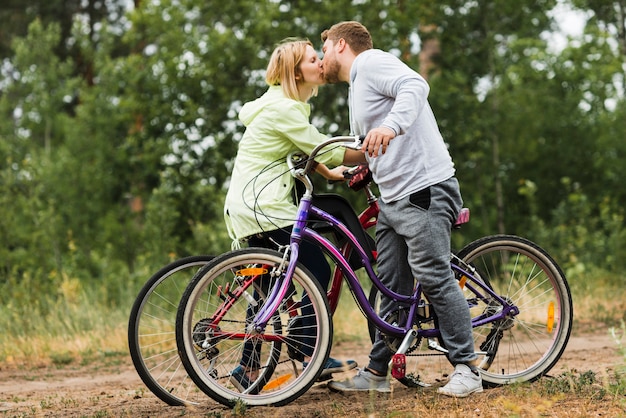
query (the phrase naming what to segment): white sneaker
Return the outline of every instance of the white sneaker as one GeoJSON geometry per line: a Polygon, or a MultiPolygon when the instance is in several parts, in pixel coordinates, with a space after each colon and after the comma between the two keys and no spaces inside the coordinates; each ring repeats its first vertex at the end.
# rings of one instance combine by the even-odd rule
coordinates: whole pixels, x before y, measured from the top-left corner
{"type": "Polygon", "coordinates": [[[476,375],[470,368],[470,367],[464,364],[458,364],[446,385],[438,389],[438,393],[449,396],[459,398],[463,398],[468,396],[473,393],[483,392],[482,379],[480,375],[476,375]]]}
{"type": "Polygon", "coordinates": [[[385,393],[391,392],[390,383],[386,376],[378,376],[364,369],[357,369],[358,371],[355,377],[340,382],[336,381],[332,381],[328,383],[328,387],[332,390],[340,392],[365,391],[375,391],[385,393]]]}

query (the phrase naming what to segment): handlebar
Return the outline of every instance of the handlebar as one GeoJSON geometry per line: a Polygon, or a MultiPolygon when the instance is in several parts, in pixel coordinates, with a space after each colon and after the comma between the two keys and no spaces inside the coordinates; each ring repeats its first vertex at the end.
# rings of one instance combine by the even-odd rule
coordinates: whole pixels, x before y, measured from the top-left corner
{"type": "MultiPolygon", "coordinates": [[[[315,159],[320,150],[329,145],[333,143],[344,142],[345,147],[357,150],[361,148],[362,143],[366,136],[360,135],[354,135],[352,136],[340,136],[332,137],[321,143],[313,149],[310,155],[311,161],[315,159]]],[[[305,168],[309,169],[311,168],[307,166],[312,163],[310,161],[305,168]]]]}
{"type": "Polygon", "coordinates": [[[300,152],[292,152],[287,157],[287,163],[292,175],[304,183],[306,190],[305,195],[312,196],[313,190],[313,185],[307,174],[312,171],[316,164],[314,160],[321,150],[331,144],[342,142],[344,147],[359,150],[365,137],[364,135],[351,135],[349,136],[337,136],[329,138],[318,145],[314,148],[309,156],[307,156],[300,152]]]}
{"type": "Polygon", "coordinates": [[[365,137],[362,135],[353,135],[349,136],[338,136],[329,138],[315,147],[307,159],[304,167],[300,166],[304,162],[303,157],[300,157],[297,162],[293,162],[294,156],[303,156],[303,153],[296,152],[290,153],[287,159],[288,166],[294,176],[298,178],[301,170],[304,174],[309,173],[312,169],[314,165],[314,160],[318,153],[325,147],[333,143],[344,142],[343,146],[349,148],[359,150],[365,137]]]}

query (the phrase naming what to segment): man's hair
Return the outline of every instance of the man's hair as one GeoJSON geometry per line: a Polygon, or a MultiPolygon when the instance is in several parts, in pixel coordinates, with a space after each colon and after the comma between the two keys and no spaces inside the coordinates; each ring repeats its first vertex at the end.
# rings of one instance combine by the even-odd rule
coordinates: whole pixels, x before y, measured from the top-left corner
{"type": "MultiPolygon", "coordinates": [[[[305,57],[307,44],[313,47],[311,42],[307,39],[287,38],[279,43],[274,50],[270,58],[266,73],[266,83],[271,86],[281,86],[285,96],[295,100],[300,100],[298,93],[296,76],[303,77],[300,66],[305,57]]],[[[314,88],[313,96],[317,94],[317,88],[314,88]]]]}
{"type": "Polygon", "coordinates": [[[366,50],[374,48],[371,36],[366,27],[360,23],[355,21],[343,21],[345,22],[340,22],[323,31],[321,35],[322,42],[324,42],[328,39],[335,43],[342,37],[356,55],[366,50]]]}

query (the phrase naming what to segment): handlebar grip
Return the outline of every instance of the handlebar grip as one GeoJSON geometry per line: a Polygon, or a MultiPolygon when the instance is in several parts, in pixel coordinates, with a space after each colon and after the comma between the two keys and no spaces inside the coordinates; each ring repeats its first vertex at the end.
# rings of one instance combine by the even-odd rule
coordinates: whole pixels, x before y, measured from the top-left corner
{"type": "Polygon", "coordinates": [[[287,162],[289,169],[294,176],[297,177],[304,175],[305,177],[309,171],[310,172],[315,162],[314,160],[320,150],[333,143],[342,142],[344,147],[353,149],[360,150],[366,135],[351,135],[349,136],[338,136],[330,138],[316,146],[310,154],[304,161],[298,161],[297,163],[292,160],[293,157],[299,153],[295,152],[290,153],[287,158],[287,162]],[[298,168],[297,166],[301,167],[300,162],[306,163],[303,168],[298,168]]]}
{"type": "MultiPolygon", "coordinates": [[[[344,171],[343,174],[345,180],[348,180],[348,186],[352,189],[357,191],[363,188],[373,180],[372,175],[367,163],[362,163],[344,171]]],[[[334,184],[342,181],[332,180],[328,180],[328,184],[334,184]]]]}

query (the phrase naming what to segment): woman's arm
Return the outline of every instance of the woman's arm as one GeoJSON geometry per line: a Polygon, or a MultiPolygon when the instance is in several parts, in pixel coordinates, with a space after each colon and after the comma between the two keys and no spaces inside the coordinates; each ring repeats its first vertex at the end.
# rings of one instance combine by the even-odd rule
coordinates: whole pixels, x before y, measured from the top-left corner
{"type": "Polygon", "coordinates": [[[319,163],[316,168],[316,172],[324,177],[329,180],[338,181],[344,181],[345,179],[343,173],[349,168],[342,165],[334,168],[330,170],[325,164],[319,163]]]}
{"type": "Polygon", "coordinates": [[[343,160],[343,164],[356,165],[360,163],[366,162],[366,159],[364,151],[351,149],[346,147],[343,160]]]}

